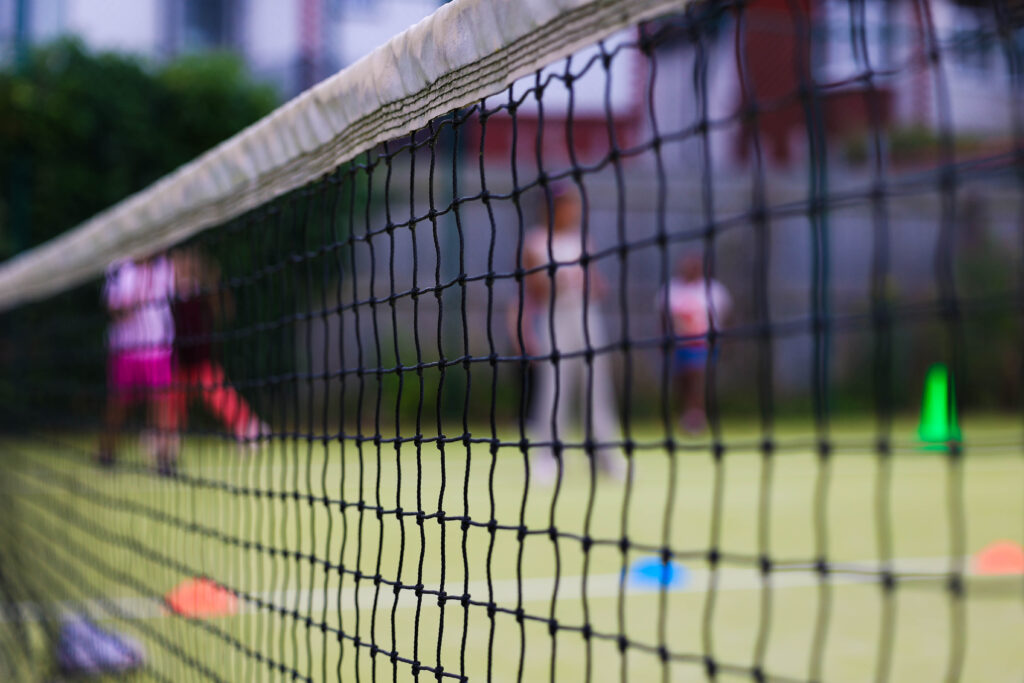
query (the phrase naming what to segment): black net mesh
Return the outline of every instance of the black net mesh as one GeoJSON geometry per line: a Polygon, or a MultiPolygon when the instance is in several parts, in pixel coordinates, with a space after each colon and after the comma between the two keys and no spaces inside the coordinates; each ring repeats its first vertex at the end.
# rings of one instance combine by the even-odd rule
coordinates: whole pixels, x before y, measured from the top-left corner
{"type": "Polygon", "coordinates": [[[3,314],[0,341],[0,673],[23,681],[59,667],[72,674],[135,668],[159,680],[860,680],[995,680],[1021,673],[1024,513],[1021,409],[1024,222],[1024,16],[1016,3],[754,1],[692,4],[686,12],[633,28],[485,99],[365,153],[320,179],[166,252],[109,268],[106,280],[3,314]]]}

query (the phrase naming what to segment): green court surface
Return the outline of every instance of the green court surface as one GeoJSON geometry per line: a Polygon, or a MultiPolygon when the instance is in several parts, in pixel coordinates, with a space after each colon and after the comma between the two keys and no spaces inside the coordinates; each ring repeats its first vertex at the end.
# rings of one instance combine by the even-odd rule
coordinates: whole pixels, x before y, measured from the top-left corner
{"type": "MultiPolygon", "coordinates": [[[[244,456],[231,444],[205,439],[186,440],[176,481],[155,476],[130,452],[114,470],[100,470],[88,461],[89,437],[54,436],[61,448],[11,438],[2,444],[5,552],[31,646],[18,666],[46,669],[43,608],[81,608],[146,643],[152,672],[164,680],[191,680],[208,673],[230,680],[324,680],[414,680],[413,661],[473,680],[560,680],[707,680],[706,658],[715,661],[719,680],[822,680],[943,680],[958,672],[965,681],[1019,681],[1024,673],[1024,577],[974,576],[969,556],[996,540],[1024,541],[1024,459],[1019,418],[977,418],[962,425],[967,444],[962,459],[915,447],[913,422],[896,422],[890,458],[876,454],[873,424],[867,421],[835,424],[828,457],[819,456],[813,430],[795,423],[777,427],[771,456],[763,454],[755,425],[725,424],[723,456],[717,463],[706,441],[686,441],[671,455],[652,426],[638,431],[631,483],[591,478],[582,452],[569,452],[561,486],[524,485],[524,465],[518,448],[449,442],[441,459],[435,444],[283,441],[244,456]],[[169,614],[159,597],[192,575],[206,575],[240,592],[238,615],[197,621],[169,614]],[[670,547],[687,575],[682,585],[663,591],[620,580],[623,568],[664,548],[670,547]],[[886,569],[897,577],[888,591],[880,578],[886,569]],[[949,575],[966,573],[960,592],[949,575]],[[817,559],[825,559],[827,576],[814,570],[817,559]],[[407,586],[396,595],[389,581],[407,586]],[[713,572],[711,548],[720,554],[713,572]]],[[[501,439],[515,441],[515,430],[502,430],[501,439]]],[[[422,670],[418,680],[435,679],[434,671],[422,670]]]]}

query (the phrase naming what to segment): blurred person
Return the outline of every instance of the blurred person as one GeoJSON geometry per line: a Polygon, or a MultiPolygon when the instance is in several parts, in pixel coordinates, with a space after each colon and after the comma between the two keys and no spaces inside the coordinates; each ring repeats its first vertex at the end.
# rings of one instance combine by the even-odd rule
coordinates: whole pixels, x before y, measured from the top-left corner
{"type": "Polygon", "coordinates": [[[108,386],[104,433],[101,438],[98,460],[102,465],[114,464],[116,443],[132,405],[138,403],[146,405],[148,429],[143,432],[143,440],[160,473],[166,475],[173,473],[177,463],[178,443],[176,417],[171,396],[173,325],[170,302],[174,292],[173,263],[163,255],[145,259],[114,262],[108,269],[104,289],[104,300],[112,319],[108,332],[108,386]]]}
{"type": "Polygon", "coordinates": [[[239,443],[254,447],[258,438],[269,433],[269,428],[256,416],[247,402],[228,384],[224,370],[213,358],[213,337],[217,321],[230,316],[233,301],[226,295],[218,295],[217,288],[221,274],[215,263],[204,257],[196,248],[186,248],[177,252],[173,258],[176,296],[171,307],[175,330],[173,362],[176,422],[182,430],[187,423],[189,400],[200,400],[209,412],[224,424],[229,432],[239,443]]]}
{"type": "Polygon", "coordinates": [[[707,333],[712,329],[719,330],[731,310],[732,300],[726,288],[718,281],[705,278],[701,259],[692,253],[678,260],[676,272],[659,296],[659,306],[663,313],[663,324],[667,333],[673,336],[676,344],[672,360],[672,369],[677,394],[682,406],[681,425],[684,431],[691,434],[698,434],[706,428],[705,397],[705,376],[711,350],[707,333]]]}
{"type": "MultiPolygon", "coordinates": [[[[622,478],[624,471],[624,462],[616,442],[620,436],[612,380],[612,372],[607,353],[594,354],[592,364],[587,363],[584,352],[605,345],[604,324],[599,303],[607,287],[597,270],[587,273],[580,262],[585,247],[581,230],[582,202],[576,189],[555,186],[551,191],[551,216],[526,234],[522,265],[528,270],[541,268],[525,277],[522,307],[522,333],[525,353],[537,357],[534,373],[533,399],[528,429],[531,441],[540,442],[532,461],[532,471],[539,481],[552,482],[559,469],[552,443],[565,439],[572,407],[577,406],[586,440],[596,443],[592,465],[614,478],[622,478]],[[562,356],[556,361],[548,358],[554,351],[562,356]],[[544,268],[555,263],[553,275],[544,268]]],[[[515,323],[514,337],[518,342],[520,306],[514,304],[508,320],[515,323]]]]}

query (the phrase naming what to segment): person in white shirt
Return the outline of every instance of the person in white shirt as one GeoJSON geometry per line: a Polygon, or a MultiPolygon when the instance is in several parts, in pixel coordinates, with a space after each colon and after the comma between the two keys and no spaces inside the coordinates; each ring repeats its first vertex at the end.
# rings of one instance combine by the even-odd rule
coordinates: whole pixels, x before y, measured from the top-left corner
{"type": "Polygon", "coordinates": [[[133,404],[142,403],[147,407],[149,431],[147,440],[162,474],[171,474],[176,462],[178,437],[172,400],[172,354],[174,327],[170,304],[174,291],[174,275],[171,260],[163,255],[144,260],[115,262],[108,268],[103,298],[112,318],[108,334],[108,389],[105,430],[101,438],[98,460],[102,465],[114,464],[117,437],[133,404]]]}
{"type": "MultiPolygon", "coordinates": [[[[531,463],[532,475],[542,482],[551,482],[559,472],[553,444],[568,440],[570,411],[577,406],[586,439],[596,445],[592,465],[614,478],[622,478],[625,465],[617,443],[620,436],[612,379],[612,368],[606,351],[594,354],[592,363],[588,364],[583,354],[606,344],[603,320],[599,303],[607,287],[595,268],[586,272],[580,261],[584,248],[581,226],[582,202],[575,188],[552,188],[551,220],[530,230],[524,243],[523,266],[527,269],[542,268],[525,278],[525,296],[522,306],[524,352],[537,357],[535,374],[536,384],[528,429],[530,440],[537,443],[531,463]],[[557,266],[553,276],[544,267],[552,264],[557,266]],[[550,357],[557,350],[557,360],[550,357]]],[[[519,317],[519,304],[515,302],[509,319],[519,317]]],[[[518,338],[517,323],[513,335],[518,338]]]]}
{"type": "Polygon", "coordinates": [[[717,349],[712,350],[709,343],[709,331],[720,330],[732,307],[732,300],[726,288],[718,281],[704,277],[701,259],[695,255],[687,255],[679,261],[676,274],[658,296],[666,330],[674,336],[676,345],[672,361],[672,369],[682,406],[681,424],[685,432],[697,434],[706,428],[705,402],[705,377],[709,359],[714,362],[717,349]]]}

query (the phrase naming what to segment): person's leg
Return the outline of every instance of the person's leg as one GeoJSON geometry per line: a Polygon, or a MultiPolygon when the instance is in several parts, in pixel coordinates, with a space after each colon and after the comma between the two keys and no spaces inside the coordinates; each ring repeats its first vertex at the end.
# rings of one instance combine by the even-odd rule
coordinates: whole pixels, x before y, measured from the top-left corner
{"type": "Polygon", "coordinates": [[[174,363],[172,369],[173,382],[170,394],[170,408],[173,412],[173,422],[178,432],[182,432],[188,427],[188,406],[192,396],[191,380],[189,370],[187,366],[174,363]]]}
{"type": "Polygon", "coordinates": [[[146,360],[147,385],[149,404],[149,423],[156,431],[155,450],[158,471],[165,475],[172,474],[176,466],[180,440],[177,420],[178,408],[177,389],[174,385],[170,351],[151,354],[146,360]]]}
{"type": "MultiPolygon", "coordinates": [[[[560,360],[556,363],[549,358],[544,358],[535,362],[533,402],[528,430],[529,440],[540,445],[534,446],[531,461],[531,471],[535,479],[548,484],[557,477],[558,465],[552,445],[556,439],[564,438],[566,423],[568,415],[566,394],[571,388],[565,385],[566,373],[565,360],[560,360]]],[[[546,356],[550,354],[553,346],[546,313],[540,325],[540,354],[546,356]]],[[[556,331],[555,349],[560,340],[556,331]]]]}
{"type": "Polygon", "coordinates": [[[705,402],[705,365],[693,363],[684,371],[685,381],[685,391],[683,399],[683,429],[690,434],[698,434],[706,428],[705,402]]]}
{"type": "MultiPolygon", "coordinates": [[[[616,404],[613,375],[613,368],[609,353],[595,353],[590,368],[583,360],[581,370],[582,400],[581,409],[586,436],[598,445],[594,453],[597,466],[611,476],[620,477],[625,473],[625,464],[619,445],[621,432],[616,404]]],[[[589,344],[591,349],[602,347],[606,344],[603,317],[597,306],[592,306],[588,315],[589,344]]]]}
{"type": "Polygon", "coordinates": [[[108,364],[107,396],[104,419],[104,429],[101,435],[97,460],[100,464],[109,465],[115,461],[116,442],[127,416],[129,404],[129,391],[131,390],[130,361],[125,354],[111,354],[108,364]]]}
{"type": "Polygon", "coordinates": [[[107,465],[113,464],[115,460],[115,452],[117,439],[122,428],[128,412],[128,402],[115,391],[107,390],[111,393],[107,398],[104,423],[104,429],[100,439],[100,445],[97,460],[100,464],[107,465]]]}
{"type": "Polygon", "coordinates": [[[211,361],[206,361],[194,367],[195,378],[200,388],[200,393],[208,410],[223,423],[234,437],[239,440],[248,440],[258,437],[262,429],[262,425],[248,404],[226,381],[226,376],[221,366],[211,361]]]}

